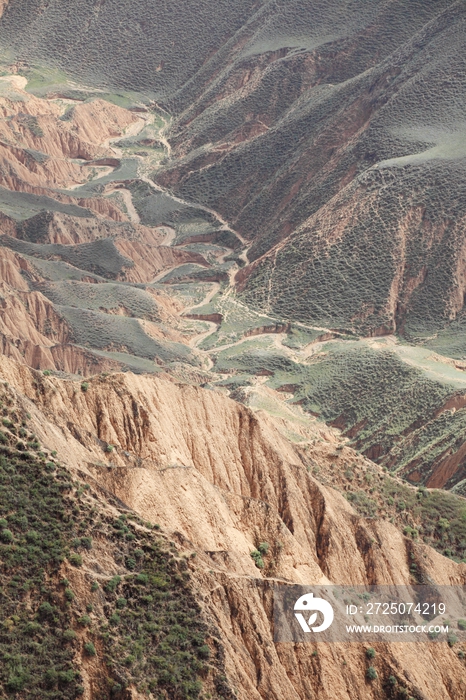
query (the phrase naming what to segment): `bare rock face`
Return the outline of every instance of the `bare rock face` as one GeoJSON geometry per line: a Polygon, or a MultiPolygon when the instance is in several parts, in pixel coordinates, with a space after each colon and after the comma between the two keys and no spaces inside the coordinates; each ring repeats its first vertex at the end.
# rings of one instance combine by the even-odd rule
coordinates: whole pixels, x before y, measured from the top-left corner
{"type": "MultiPolygon", "coordinates": [[[[215,393],[159,379],[126,374],[92,379],[83,390],[79,383],[46,377],[3,357],[0,373],[18,392],[18,396],[32,416],[37,435],[49,449],[57,449],[72,471],[146,518],[159,523],[186,554],[196,550],[195,586],[205,614],[218,626],[225,651],[227,678],[239,698],[348,700],[357,696],[365,699],[381,697],[389,675],[394,675],[411,696],[446,699],[465,697],[466,681],[463,663],[449,646],[378,645],[379,679],[370,685],[365,678],[365,650],[358,645],[317,645],[318,655],[311,655],[315,645],[273,645],[272,626],[272,582],[278,578],[293,583],[412,584],[410,567],[415,560],[420,575],[426,575],[439,584],[464,584],[466,565],[453,563],[425,545],[414,543],[387,521],[360,518],[340,493],[315,481],[304,466],[298,450],[280,433],[272,419],[254,415],[250,410],[215,393]],[[257,539],[279,544],[274,562],[260,573],[250,555],[257,539]]],[[[319,459],[318,446],[313,458],[319,459]]]]}

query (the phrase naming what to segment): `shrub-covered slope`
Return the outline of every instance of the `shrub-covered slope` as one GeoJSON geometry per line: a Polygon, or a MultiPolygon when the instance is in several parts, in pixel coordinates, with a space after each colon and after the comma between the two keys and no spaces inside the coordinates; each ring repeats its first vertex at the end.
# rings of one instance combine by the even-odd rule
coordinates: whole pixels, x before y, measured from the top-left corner
{"type": "Polygon", "coordinates": [[[45,6],[39,1],[9,0],[3,15],[0,31],[3,46],[7,46],[24,60],[44,59],[78,75],[82,78],[102,84],[169,94],[184,84],[220,46],[235,33],[261,3],[256,0],[241,0],[237,2],[205,0],[162,3],[149,0],[120,0],[110,3],[93,0],[67,1],[53,0],[45,6]]]}
{"type": "MultiPolygon", "coordinates": [[[[222,664],[212,656],[205,640],[214,629],[203,618],[193,592],[188,560],[180,558],[157,526],[151,525],[116,501],[76,479],[58,463],[54,453],[44,452],[29,427],[28,418],[7,387],[2,387],[0,394],[3,417],[0,451],[0,695],[6,698],[22,697],[71,699],[84,695],[90,698],[131,698],[135,692],[158,698],[185,700],[199,697],[204,681],[208,686],[217,682],[223,672],[222,664]]],[[[218,691],[216,697],[230,697],[218,691]]]]}
{"type": "MultiPolygon", "coordinates": [[[[464,44],[465,12],[463,3],[396,3],[371,5],[370,15],[352,25],[349,9],[346,39],[324,35],[319,46],[281,37],[270,29],[269,39],[244,50],[227,71],[214,79],[205,95],[175,121],[172,132],[178,160],[157,175],[157,180],[188,198],[218,210],[251,244],[248,255],[253,264],[238,275],[245,301],[280,316],[369,333],[400,331],[410,337],[423,338],[448,325],[462,309],[464,292],[463,250],[464,244],[464,119],[465,83],[464,44]]],[[[329,22],[336,10],[332,3],[323,8],[311,3],[300,7],[301,17],[318,17],[329,22]]],[[[304,22],[303,34],[313,37],[304,22]]]]}

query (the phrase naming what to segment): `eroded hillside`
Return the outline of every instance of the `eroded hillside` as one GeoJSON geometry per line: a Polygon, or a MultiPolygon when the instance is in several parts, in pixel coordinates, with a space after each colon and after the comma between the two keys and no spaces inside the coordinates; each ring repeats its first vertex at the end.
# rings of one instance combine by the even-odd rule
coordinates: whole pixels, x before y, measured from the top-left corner
{"type": "MultiPolygon", "coordinates": [[[[398,690],[416,697],[458,698],[466,694],[466,672],[456,646],[430,645],[419,656],[419,645],[380,645],[377,649],[378,682],[369,683],[365,676],[365,650],[357,645],[317,645],[314,656],[307,645],[273,645],[271,609],[272,581],[413,584],[420,581],[448,584],[464,583],[465,565],[452,562],[383,519],[358,516],[340,492],[317,481],[310,471],[310,464],[328,465],[338,441],[321,427],[320,443],[308,443],[307,451],[293,446],[272,419],[207,390],[158,379],[119,374],[92,380],[88,385],[46,377],[10,360],[2,359],[1,374],[8,381],[5,435],[18,431],[15,415],[31,415],[29,425],[42,449],[56,453],[71,474],[94,493],[93,511],[103,508],[102,499],[161,526],[178,558],[188,562],[192,590],[207,623],[217,627],[218,641],[208,636],[214,651],[221,643],[226,687],[239,698],[300,698],[315,695],[320,698],[369,698],[390,697],[388,677],[395,676],[398,690]],[[258,570],[249,554],[260,540],[271,544],[263,570],[258,570]]],[[[85,578],[101,575],[102,561],[81,549],[85,578]]],[[[79,589],[79,605],[85,605],[92,597],[79,587],[75,574],[69,577],[71,589],[79,589]]],[[[364,467],[364,460],[346,447],[345,458],[364,467]]],[[[128,578],[121,560],[113,573],[128,578]]],[[[123,617],[110,623],[118,636],[123,617]]],[[[100,544],[104,535],[93,528],[93,536],[100,544]]],[[[98,606],[91,616],[93,626],[101,612],[98,606]]],[[[163,692],[164,675],[154,673],[163,692]]],[[[168,697],[192,697],[174,693],[168,697]]]]}
{"type": "MultiPolygon", "coordinates": [[[[259,312],[248,281],[263,262],[244,267],[252,253],[245,238],[216,211],[201,204],[192,204],[164,190],[152,179],[154,167],[164,178],[171,158],[182,167],[165,136],[178,130],[179,124],[141,95],[122,92],[111,94],[71,83],[64,86],[53,72],[11,65],[2,80],[5,178],[0,193],[3,209],[1,247],[3,299],[0,317],[3,353],[35,368],[84,376],[125,367],[138,372],[163,372],[198,385],[209,383],[236,399],[289,414],[294,403],[340,427],[367,456],[402,472],[412,482],[464,490],[463,423],[464,367],[461,358],[461,321],[428,342],[441,353],[398,345],[394,338],[387,338],[387,346],[368,343],[355,347],[347,330],[335,330],[330,313],[320,324],[318,315],[309,323],[292,322],[285,308],[277,310],[271,302],[275,282],[265,274],[257,284],[266,302],[259,312]],[[390,387],[380,406],[374,406],[370,397],[384,395],[390,387]],[[361,384],[367,389],[361,402],[361,384]],[[407,399],[414,390],[417,400],[407,399]]],[[[342,314],[346,305],[359,303],[343,284],[337,295],[323,282],[309,291],[293,261],[294,275],[284,272],[287,293],[297,283],[301,291],[293,296],[294,309],[302,302],[307,310],[322,303],[337,305],[342,314]]],[[[330,202],[315,216],[319,235],[311,245],[337,244],[340,239],[332,224],[342,231],[348,222],[342,208],[334,216],[330,202]]],[[[383,256],[369,265],[379,282],[390,266],[383,256]]],[[[417,216],[404,221],[406,241],[411,241],[417,216]]],[[[362,206],[363,198],[355,196],[351,222],[362,206]]],[[[366,292],[374,302],[378,293],[369,281],[366,292]]],[[[388,308],[393,312],[401,307],[392,294],[388,308]]],[[[309,264],[312,257],[301,240],[299,247],[309,264]]],[[[390,330],[390,324],[370,331],[382,335],[390,330]]],[[[366,280],[365,266],[356,266],[366,280]]],[[[368,264],[366,240],[363,260],[368,264]]]]}
{"type": "Polygon", "coordinates": [[[173,698],[372,700],[451,700],[466,697],[465,645],[377,645],[371,681],[365,645],[274,645],[271,600],[274,583],[465,584],[466,392],[463,316],[464,296],[464,4],[460,2],[302,2],[180,3],[170,8],[148,3],[0,2],[3,48],[0,87],[0,374],[6,382],[2,400],[0,527],[4,619],[2,690],[8,697],[173,698]],[[250,553],[267,542],[261,568],[250,553]],[[42,501],[51,505],[51,521],[36,511],[42,501]],[[58,536],[50,548],[47,527],[58,536]]]}

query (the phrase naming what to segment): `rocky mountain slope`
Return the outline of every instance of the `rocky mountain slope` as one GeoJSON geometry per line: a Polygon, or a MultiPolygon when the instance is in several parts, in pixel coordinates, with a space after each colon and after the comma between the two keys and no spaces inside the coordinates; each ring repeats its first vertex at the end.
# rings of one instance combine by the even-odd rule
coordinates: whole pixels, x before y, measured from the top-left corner
{"type": "Polygon", "coordinates": [[[321,700],[466,699],[465,644],[377,645],[369,679],[367,645],[273,644],[272,597],[274,583],[465,584],[466,569],[466,394],[464,332],[464,3],[451,1],[321,2],[314,0],[179,3],[9,0],[0,4],[0,358],[2,429],[0,433],[0,617],[1,691],[6,697],[162,699],[321,700]],[[259,568],[250,553],[264,542],[269,545],[259,568]]]}
{"type": "MultiPolygon", "coordinates": [[[[93,511],[135,514],[160,526],[170,540],[175,559],[187,562],[191,589],[212,632],[205,637],[213,655],[224,663],[224,684],[214,692],[214,697],[267,698],[361,698],[391,697],[389,676],[395,677],[398,696],[456,698],[466,694],[464,662],[458,657],[458,646],[428,645],[419,654],[419,645],[379,645],[376,660],[378,681],[367,682],[364,646],[315,645],[316,653],[311,655],[308,645],[273,645],[272,631],[271,588],[274,580],[297,582],[394,583],[410,585],[424,579],[442,584],[464,583],[465,565],[449,561],[424,544],[403,535],[397,527],[382,519],[361,518],[337,490],[318,482],[307,469],[312,461],[327,465],[337,442],[321,427],[323,442],[305,452],[288,441],[273,420],[209,391],[154,378],[120,375],[97,378],[84,387],[79,383],[50,378],[5,358],[1,362],[1,374],[8,383],[5,393],[8,435],[17,431],[14,413],[32,416],[27,424],[43,447],[57,455],[80,483],[89,484],[93,511]],[[272,544],[264,570],[257,569],[250,554],[258,540],[272,544]]],[[[63,570],[81,608],[92,599],[79,580],[132,576],[122,560],[111,563],[104,532],[95,525],[87,525],[95,543],[93,550],[80,549],[82,560],[77,572],[67,564],[63,570]]],[[[76,647],[76,662],[86,680],[83,697],[97,697],[90,692],[94,669],[85,660],[85,640],[81,634],[76,647]]],[[[91,630],[95,641],[111,611],[98,605],[91,614],[91,630]]],[[[364,459],[345,447],[344,459],[364,467],[364,459]]],[[[159,673],[152,681],[164,697],[164,675],[159,673]]],[[[167,697],[192,697],[177,691],[167,697]]],[[[121,621],[113,621],[118,638],[121,621]]],[[[135,686],[128,697],[140,697],[135,686]]],[[[73,602],[72,615],[80,615],[73,602]]]]}
{"type": "Polygon", "coordinates": [[[168,149],[163,118],[131,97],[90,92],[71,101],[52,92],[46,99],[34,96],[22,76],[8,73],[3,80],[5,179],[0,192],[4,211],[1,222],[2,306],[0,310],[0,327],[3,353],[34,368],[86,376],[123,367],[140,372],[164,372],[196,384],[211,383],[247,403],[256,399],[246,396],[252,382],[260,392],[264,375],[273,394],[262,396],[261,402],[294,402],[343,429],[368,456],[399,470],[413,482],[463,490],[464,395],[463,364],[438,355],[390,344],[355,346],[351,338],[326,327],[294,324],[273,312],[258,313],[237,294],[233,278],[244,275],[245,241],[216,212],[165,193],[144,173],[161,163],[168,149]],[[47,181],[43,168],[38,175],[30,162],[46,164],[53,180],[47,181]],[[374,406],[371,398],[390,388],[384,404],[374,406]],[[336,340],[321,352],[321,340],[336,340]],[[70,150],[70,137],[80,153],[70,150]],[[113,104],[124,99],[128,108],[113,104]],[[414,390],[416,401],[406,399],[414,390]],[[94,118],[100,126],[93,131],[94,118]],[[383,382],[375,387],[376,376],[383,382]]]}
{"type": "MultiPolygon", "coordinates": [[[[409,3],[371,4],[370,17],[347,17],[352,37],[330,38],[324,29],[318,39],[308,30],[308,45],[283,37],[272,21],[263,32],[269,37],[258,52],[245,50],[211,83],[207,92],[179,116],[173,128],[175,152],[182,158],[156,177],[159,182],[188,198],[216,209],[251,243],[247,258],[254,263],[237,276],[244,301],[281,317],[368,334],[400,333],[409,338],[427,338],[455,323],[460,335],[463,304],[463,177],[464,160],[461,106],[464,96],[464,3],[409,3]]],[[[334,28],[335,7],[318,8],[311,3],[288,11],[292,18],[317,16],[334,28]]],[[[366,3],[356,4],[361,14],[366,3]]]]}

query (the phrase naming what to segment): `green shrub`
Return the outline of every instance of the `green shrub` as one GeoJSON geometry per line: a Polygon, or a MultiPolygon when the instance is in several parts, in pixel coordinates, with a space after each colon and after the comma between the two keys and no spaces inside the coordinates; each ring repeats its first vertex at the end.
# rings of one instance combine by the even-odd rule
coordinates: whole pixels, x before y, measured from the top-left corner
{"type": "Polygon", "coordinates": [[[85,614],[78,619],[79,624],[86,627],[91,625],[91,618],[86,614],[85,614]]]}
{"type": "Polygon", "coordinates": [[[458,637],[453,633],[449,633],[447,636],[447,641],[449,646],[452,647],[458,642],[458,637]]]}
{"type": "Polygon", "coordinates": [[[448,519],[443,517],[441,517],[438,521],[437,525],[438,529],[442,532],[446,532],[450,527],[450,523],[448,519]]]}
{"type": "Polygon", "coordinates": [[[39,607],[38,611],[39,619],[44,620],[49,620],[53,619],[55,612],[55,608],[48,602],[43,602],[39,607]]]}
{"type": "Polygon", "coordinates": [[[197,651],[198,656],[203,659],[208,659],[210,656],[210,648],[205,644],[200,647],[197,651]]]}
{"type": "Polygon", "coordinates": [[[458,628],[461,630],[466,630],[466,620],[462,619],[459,619],[457,623],[458,628]]]}
{"type": "Polygon", "coordinates": [[[96,650],[94,645],[92,642],[88,642],[84,644],[84,649],[87,655],[92,657],[96,656],[96,650]]]}
{"type": "Polygon", "coordinates": [[[59,683],[68,684],[72,682],[74,680],[75,676],[75,671],[72,669],[70,669],[66,671],[59,671],[58,674],[58,681],[59,683]]]}
{"type": "Polygon", "coordinates": [[[367,669],[366,674],[366,678],[369,680],[375,680],[379,677],[378,676],[376,669],[372,666],[369,666],[367,669]]]}
{"type": "Polygon", "coordinates": [[[407,536],[411,536],[415,540],[418,536],[418,530],[409,526],[405,526],[403,530],[403,533],[407,536]]]}
{"type": "Polygon", "coordinates": [[[135,581],[138,584],[143,585],[147,585],[149,578],[147,574],[143,572],[141,572],[136,576],[135,581]]]}
{"type": "Polygon", "coordinates": [[[4,529],[0,531],[0,540],[5,543],[10,543],[14,540],[13,533],[8,529],[4,529]]]}
{"type": "Polygon", "coordinates": [[[119,584],[121,583],[121,577],[117,575],[111,579],[104,585],[104,589],[108,592],[114,592],[119,584]]]}
{"type": "Polygon", "coordinates": [[[80,555],[76,553],[71,553],[68,558],[69,562],[74,566],[79,567],[82,565],[83,561],[81,555],[80,555]]]}
{"type": "Polygon", "coordinates": [[[81,546],[85,548],[87,550],[91,550],[92,548],[92,538],[90,537],[82,537],[81,540],[81,546]]]}
{"type": "Polygon", "coordinates": [[[42,626],[37,622],[28,622],[25,627],[25,630],[26,634],[33,636],[38,633],[42,631],[42,626]]]}
{"type": "Polygon", "coordinates": [[[370,659],[371,659],[375,658],[376,654],[375,650],[371,647],[370,647],[366,649],[366,657],[370,659]]]}
{"type": "Polygon", "coordinates": [[[105,450],[108,453],[112,453],[114,449],[114,446],[111,444],[107,444],[105,450]]]}
{"type": "Polygon", "coordinates": [[[257,568],[262,569],[263,569],[265,565],[260,551],[258,550],[253,550],[250,554],[250,555],[253,559],[257,568]]]}
{"type": "Polygon", "coordinates": [[[88,382],[82,382],[81,386],[81,390],[84,392],[88,392],[87,391],[89,387],[89,386],[88,382]]]}
{"type": "Polygon", "coordinates": [[[122,597],[121,597],[117,599],[116,604],[117,608],[122,609],[126,607],[127,603],[127,602],[126,598],[122,597]]]}
{"type": "Polygon", "coordinates": [[[71,602],[72,601],[75,599],[75,595],[73,591],[69,588],[66,588],[65,591],[65,598],[69,601],[71,602]]]}
{"type": "Polygon", "coordinates": [[[121,620],[119,613],[114,612],[109,619],[109,622],[110,624],[115,626],[119,624],[121,620]]]}
{"type": "Polygon", "coordinates": [[[261,542],[258,547],[258,552],[259,550],[260,554],[264,556],[267,555],[270,546],[268,542],[261,542]]]}
{"type": "Polygon", "coordinates": [[[73,629],[68,629],[63,632],[63,639],[66,641],[74,641],[77,637],[76,633],[73,629]]]}
{"type": "Polygon", "coordinates": [[[8,691],[12,693],[16,693],[22,691],[25,687],[30,677],[28,672],[24,670],[21,664],[18,664],[10,673],[8,679],[6,683],[6,687],[8,691]]]}
{"type": "Polygon", "coordinates": [[[55,668],[49,668],[44,675],[44,681],[46,686],[50,688],[55,686],[57,684],[58,680],[58,673],[55,668]]]}

